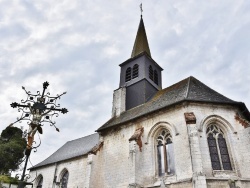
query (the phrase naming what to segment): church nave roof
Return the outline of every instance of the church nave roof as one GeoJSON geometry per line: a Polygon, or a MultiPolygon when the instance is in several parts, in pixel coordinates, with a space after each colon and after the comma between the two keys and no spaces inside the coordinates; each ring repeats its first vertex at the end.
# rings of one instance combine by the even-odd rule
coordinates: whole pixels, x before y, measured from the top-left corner
{"type": "Polygon", "coordinates": [[[99,140],[99,134],[97,133],[95,133],[93,134],[67,142],[55,152],[53,154],[43,161],[32,167],[29,169],[34,169],[43,166],[56,163],[57,162],[64,161],[73,158],[85,155],[86,154],[91,151],[92,148],[98,144],[99,140]]]}

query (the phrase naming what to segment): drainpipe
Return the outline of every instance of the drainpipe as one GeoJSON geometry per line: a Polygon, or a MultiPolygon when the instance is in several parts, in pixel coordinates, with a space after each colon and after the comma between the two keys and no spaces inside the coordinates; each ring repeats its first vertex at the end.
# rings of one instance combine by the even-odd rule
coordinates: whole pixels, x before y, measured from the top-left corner
{"type": "Polygon", "coordinates": [[[56,178],[57,168],[57,163],[55,163],[55,169],[54,173],[53,180],[52,188],[54,188],[56,183],[56,180],[57,176],[56,178]]]}

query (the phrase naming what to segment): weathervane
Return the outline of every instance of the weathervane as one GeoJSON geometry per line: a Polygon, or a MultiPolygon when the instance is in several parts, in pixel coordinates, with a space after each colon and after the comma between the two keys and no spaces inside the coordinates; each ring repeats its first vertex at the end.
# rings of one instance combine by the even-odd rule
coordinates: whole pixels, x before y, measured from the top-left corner
{"type": "Polygon", "coordinates": [[[141,16],[142,18],[142,13],[143,11],[142,6],[142,2],[140,5],[141,16]]]}
{"type": "Polygon", "coordinates": [[[26,90],[24,86],[22,89],[26,92],[27,96],[27,100],[21,100],[21,104],[20,104],[16,102],[11,103],[10,106],[14,108],[18,108],[18,111],[22,113],[20,118],[17,118],[17,120],[9,125],[9,126],[13,126],[15,123],[23,121],[21,120],[26,120],[28,121],[29,129],[27,133],[27,144],[25,152],[26,158],[25,164],[22,176],[18,186],[18,188],[20,188],[24,187],[27,183],[23,182],[27,165],[27,162],[30,155],[32,149],[37,147],[33,147],[34,137],[37,131],[41,134],[43,133],[42,126],[44,125],[41,123],[49,123],[50,125],[55,127],[58,132],[59,132],[59,130],[55,125],[56,122],[53,119],[54,116],[58,117],[60,112],[64,114],[65,114],[69,111],[65,108],[60,108],[60,104],[57,103],[57,100],[63,95],[67,93],[65,92],[55,97],[51,97],[49,92],[48,91],[45,95],[45,92],[49,85],[47,81],[43,83],[43,88],[42,95],[39,90],[38,92],[37,90],[37,94],[31,94],[31,92],[26,90]]]}

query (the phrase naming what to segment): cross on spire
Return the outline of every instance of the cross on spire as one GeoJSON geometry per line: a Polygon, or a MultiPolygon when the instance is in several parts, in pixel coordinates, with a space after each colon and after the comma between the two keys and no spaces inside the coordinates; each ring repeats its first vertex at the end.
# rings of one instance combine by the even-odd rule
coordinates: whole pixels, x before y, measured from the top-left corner
{"type": "Polygon", "coordinates": [[[141,16],[142,18],[142,13],[143,11],[142,6],[142,2],[140,5],[141,16]]]}

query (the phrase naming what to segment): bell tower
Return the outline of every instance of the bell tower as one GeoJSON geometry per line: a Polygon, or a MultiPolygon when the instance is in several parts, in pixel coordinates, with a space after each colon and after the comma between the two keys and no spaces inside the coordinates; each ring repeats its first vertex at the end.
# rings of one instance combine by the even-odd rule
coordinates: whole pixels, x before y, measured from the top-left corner
{"type": "Polygon", "coordinates": [[[162,89],[162,83],[161,72],[163,69],[152,59],[148,42],[144,24],[142,15],[140,21],[132,52],[131,57],[120,65],[121,69],[120,76],[120,84],[118,89],[114,91],[113,108],[112,112],[112,116],[119,116],[122,112],[130,109],[145,103],[152,98],[154,94],[158,91],[162,89]]]}

